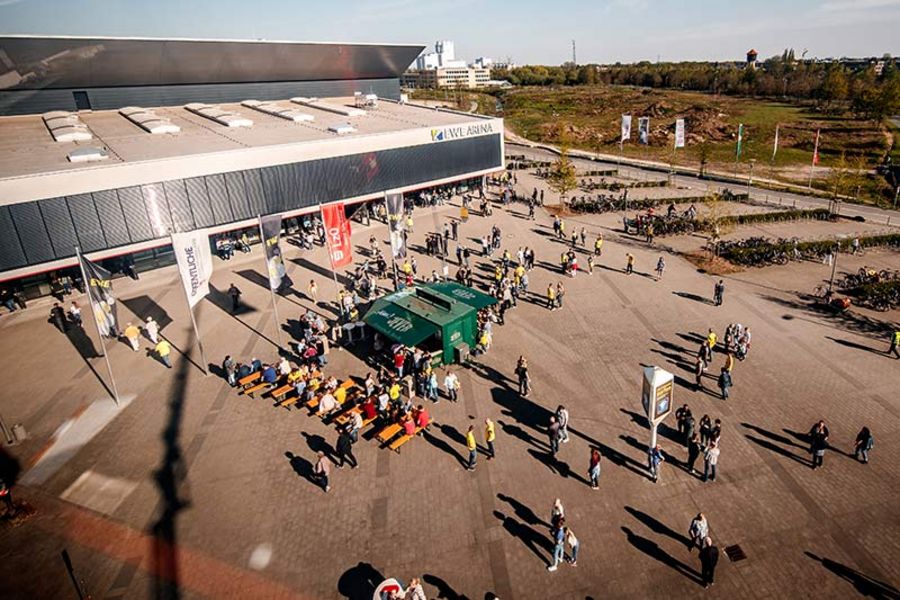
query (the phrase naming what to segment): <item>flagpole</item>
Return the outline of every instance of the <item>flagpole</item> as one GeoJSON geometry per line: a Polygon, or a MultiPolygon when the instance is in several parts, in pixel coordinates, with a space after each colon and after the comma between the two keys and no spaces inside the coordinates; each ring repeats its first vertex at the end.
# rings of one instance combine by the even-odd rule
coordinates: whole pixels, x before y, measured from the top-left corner
{"type": "Polygon", "coordinates": [[[396,257],[394,256],[393,239],[393,230],[391,222],[391,216],[387,202],[387,192],[385,192],[383,201],[385,210],[385,217],[389,235],[388,240],[391,249],[392,265],[392,270],[394,286],[394,291],[399,290],[399,277],[396,262],[396,257]]]}
{"type": "Polygon", "coordinates": [[[779,135],[780,125],[776,124],[773,152],[771,162],[772,165],[774,165],[777,153],[778,146],[779,140],[779,135]]]}
{"type": "Polygon", "coordinates": [[[276,332],[278,343],[280,349],[284,348],[280,319],[277,309],[276,296],[274,289],[272,288],[266,249],[265,246],[267,242],[262,227],[261,215],[258,215],[258,225],[260,233],[260,238],[263,244],[263,251],[262,255],[265,267],[264,272],[269,283],[268,287],[270,288],[273,310],[276,322],[276,332]]]}
{"type": "Polygon", "coordinates": [[[100,344],[101,352],[104,358],[110,379],[115,404],[119,406],[119,397],[117,388],[106,349],[103,337],[100,331],[94,304],[91,295],[90,288],[90,284],[85,270],[79,248],[76,244],[75,249],[86,292],[87,292],[88,300],[91,310],[91,318],[94,323],[100,344]]]}
{"type": "MultiPolygon", "coordinates": [[[[207,377],[209,374],[208,366],[201,338],[187,291],[182,283],[182,287],[184,295],[189,311],[192,324],[199,350],[204,373],[207,377]]],[[[172,245],[174,250],[175,246],[172,232],[170,230],[170,242],[172,245]]],[[[208,236],[205,243],[209,244],[208,236]]]]}
{"type": "MultiPolygon", "coordinates": [[[[336,289],[336,298],[338,298],[339,311],[342,317],[344,316],[344,311],[343,302],[340,300],[339,295],[341,289],[336,276],[335,268],[332,254],[330,248],[330,244],[327,240],[328,237],[326,229],[326,249],[328,253],[332,276],[336,289]]],[[[320,219],[321,217],[324,226],[325,226],[325,222],[322,204],[319,202],[320,219]]]]}
{"type": "Polygon", "coordinates": [[[814,172],[814,168],[817,162],[820,130],[817,130],[814,147],[814,151],[812,161],[810,167],[810,172],[808,186],[808,190],[811,190],[812,183],[814,172]]]}

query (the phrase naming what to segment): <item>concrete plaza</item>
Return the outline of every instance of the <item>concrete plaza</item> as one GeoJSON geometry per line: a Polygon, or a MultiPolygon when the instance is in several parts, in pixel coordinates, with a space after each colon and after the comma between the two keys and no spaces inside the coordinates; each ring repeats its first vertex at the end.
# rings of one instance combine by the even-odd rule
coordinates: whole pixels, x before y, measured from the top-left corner
{"type": "MultiPolygon", "coordinates": [[[[900,528],[897,517],[900,362],[887,357],[888,331],[900,321],[897,311],[876,314],[859,308],[839,317],[818,311],[804,296],[829,276],[829,266],[806,262],[727,275],[724,306],[711,305],[714,280],[668,249],[679,244],[661,237],[653,247],[621,232],[621,214],[569,217],[567,229],[586,227],[589,245],[600,231],[607,242],[594,273],[562,278],[557,267],[563,245],[552,238],[551,218],[543,210],[530,222],[522,205],[497,206],[492,219],[476,215],[460,226],[461,240],[477,255],[478,239],[495,223],[503,230],[503,248],[533,247],[537,257],[528,296],[495,331],[492,350],[459,371],[461,400],[428,407],[435,420],[430,432],[393,453],[364,438],[354,448],[362,467],[334,471],[328,495],[307,478],[318,449],[334,446],[335,430],[303,411],[274,408],[270,399],[241,397],[216,374],[204,378],[175,268],[115,282],[122,318],[168,317],[162,332],[178,350],[171,371],[146,354],[121,343],[108,344],[123,407],[110,411],[102,358],[85,359],[48,321],[46,303],[0,319],[0,350],[7,366],[1,414],[8,423],[24,423],[31,438],[10,450],[26,468],[15,495],[36,509],[33,517],[0,528],[0,579],[3,598],[75,598],[60,552],[67,549],[77,574],[95,598],[363,598],[382,577],[423,578],[429,598],[646,598],[650,597],[791,598],[900,597],[900,528]],[[723,421],[719,479],[705,484],[680,466],[686,455],[671,415],[659,437],[668,460],[656,485],[645,475],[647,428],[640,403],[641,365],[658,365],[676,374],[675,403],[723,421]],[[737,321],[753,329],[751,355],[736,366],[729,401],[692,388],[693,357],[701,336],[737,321]],[[703,591],[697,554],[686,549],[688,524],[700,510],[708,516],[712,537],[722,552],[714,588],[703,591]],[[548,526],[555,498],[564,502],[568,524],[582,542],[578,564],[547,573],[552,550],[548,526]],[[484,418],[496,421],[498,458],[466,472],[464,432],[473,423],[481,443],[484,418]],[[555,460],[548,459],[545,426],[559,403],[570,409],[572,438],[555,460]],[[825,419],[832,434],[824,468],[813,472],[803,435],[817,419],[825,419]],[[862,425],[870,426],[877,441],[868,466],[853,459],[853,439],[862,425]],[[534,391],[527,399],[516,394],[514,368],[519,354],[528,356],[534,391]],[[592,492],[585,479],[591,446],[603,452],[600,489],[592,492]],[[548,282],[566,285],[564,309],[550,313],[542,300],[548,282]],[[661,282],[648,276],[663,252],[669,265],[661,282]],[[636,275],[623,274],[627,252],[636,255],[636,275]],[[738,545],[746,557],[733,563],[724,551],[738,545]]],[[[248,308],[234,317],[221,294],[201,303],[196,312],[208,361],[218,365],[226,353],[243,360],[275,358],[279,333],[257,245],[250,254],[215,264],[214,287],[222,292],[234,281],[248,308]]],[[[323,297],[336,294],[324,251],[284,246],[297,292],[277,299],[282,325],[312,305],[302,292],[313,278],[323,297]]],[[[459,213],[454,204],[415,212],[414,250],[424,246],[424,235],[459,213]]],[[[365,375],[369,368],[351,351],[333,347],[326,371],[340,378],[365,375]]],[[[865,256],[840,256],[838,273],[861,267],[900,268],[896,253],[869,250],[865,256]]],[[[353,228],[356,248],[366,247],[369,235],[386,238],[384,224],[353,228]]],[[[494,269],[477,256],[476,282],[483,285],[494,269]]],[[[420,276],[438,267],[436,260],[417,253],[420,276]]],[[[530,191],[540,181],[521,173],[518,187],[530,191]]],[[[835,226],[854,233],[858,224],[846,221],[835,226]]],[[[724,357],[716,354],[710,372],[718,371],[724,357]]],[[[791,234],[804,236],[803,222],[791,234]]]]}

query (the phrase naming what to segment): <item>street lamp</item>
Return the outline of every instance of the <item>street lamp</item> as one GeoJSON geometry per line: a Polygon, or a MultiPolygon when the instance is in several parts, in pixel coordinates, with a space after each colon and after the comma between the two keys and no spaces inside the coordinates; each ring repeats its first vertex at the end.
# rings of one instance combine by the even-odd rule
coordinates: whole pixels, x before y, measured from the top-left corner
{"type": "Polygon", "coordinates": [[[748,199],[750,198],[751,188],[752,183],[753,171],[756,159],[749,159],[749,173],[747,185],[747,193],[748,199]]]}

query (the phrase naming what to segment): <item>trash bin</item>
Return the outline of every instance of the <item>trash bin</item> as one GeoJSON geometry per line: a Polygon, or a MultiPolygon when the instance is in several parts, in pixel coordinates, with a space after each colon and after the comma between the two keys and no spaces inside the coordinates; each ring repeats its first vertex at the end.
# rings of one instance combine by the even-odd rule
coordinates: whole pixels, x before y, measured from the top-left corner
{"type": "Polygon", "coordinates": [[[462,343],[454,346],[454,359],[456,363],[461,364],[468,362],[469,358],[470,350],[468,344],[462,343]]]}
{"type": "Polygon", "coordinates": [[[21,443],[27,439],[27,433],[25,428],[23,424],[18,423],[13,426],[12,431],[13,437],[16,443],[21,443]]]}

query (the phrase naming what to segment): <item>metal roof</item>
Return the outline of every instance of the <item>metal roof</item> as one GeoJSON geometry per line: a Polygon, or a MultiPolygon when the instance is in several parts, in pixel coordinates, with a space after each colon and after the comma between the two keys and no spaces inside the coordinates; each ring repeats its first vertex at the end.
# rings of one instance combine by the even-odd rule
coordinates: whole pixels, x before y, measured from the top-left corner
{"type": "Polygon", "coordinates": [[[75,89],[79,88],[230,83],[397,78],[415,59],[425,46],[419,45],[266,41],[260,40],[215,40],[91,37],[21,36],[0,36],[0,90],[75,89]]]}

